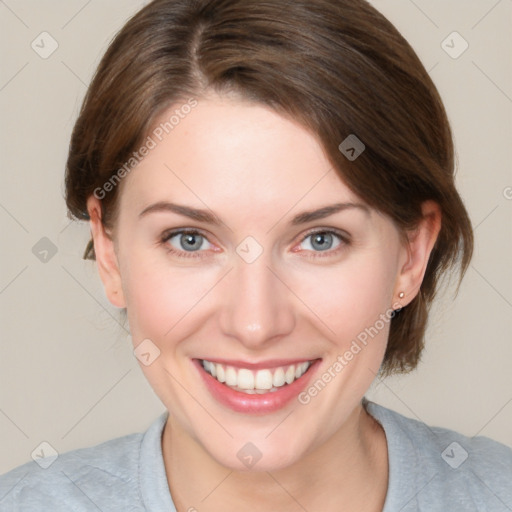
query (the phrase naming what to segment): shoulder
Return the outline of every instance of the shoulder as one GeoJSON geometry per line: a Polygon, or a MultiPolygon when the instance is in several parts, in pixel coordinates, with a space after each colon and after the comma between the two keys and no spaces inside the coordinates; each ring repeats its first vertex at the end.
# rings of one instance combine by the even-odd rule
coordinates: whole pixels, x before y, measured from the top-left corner
{"type": "Polygon", "coordinates": [[[420,421],[409,418],[371,402],[366,402],[366,409],[384,428],[388,444],[389,466],[390,473],[388,491],[390,501],[400,508],[404,506],[403,512],[410,510],[435,510],[446,510],[446,505],[451,505],[453,510],[496,511],[507,511],[512,509],[512,449],[502,444],[485,437],[468,437],[449,429],[430,426],[420,421]]]}
{"type": "Polygon", "coordinates": [[[59,455],[55,460],[42,458],[38,462],[32,461],[16,468],[0,477],[0,510],[21,511],[51,510],[56,512],[67,510],[91,510],[97,507],[101,510],[112,510],[111,505],[114,495],[116,502],[116,509],[129,511],[144,510],[136,505],[140,500],[138,494],[138,469],[140,449],[144,434],[138,433],[114,439],[92,447],[75,450],[59,455]]]}

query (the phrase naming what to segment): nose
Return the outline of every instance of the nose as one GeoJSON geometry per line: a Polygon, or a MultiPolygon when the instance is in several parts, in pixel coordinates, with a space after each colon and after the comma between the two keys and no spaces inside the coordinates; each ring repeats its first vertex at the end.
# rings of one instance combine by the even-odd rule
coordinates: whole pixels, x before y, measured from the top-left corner
{"type": "Polygon", "coordinates": [[[288,335],[293,331],[295,324],[295,318],[293,306],[293,294],[278,276],[276,271],[271,268],[267,260],[262,256],[250,264],[239,258],[227,279],[223,292],[226,298],[219,318],[220,327],[224,335],[235,338],[248,349],[259,349],[288,335]]]}

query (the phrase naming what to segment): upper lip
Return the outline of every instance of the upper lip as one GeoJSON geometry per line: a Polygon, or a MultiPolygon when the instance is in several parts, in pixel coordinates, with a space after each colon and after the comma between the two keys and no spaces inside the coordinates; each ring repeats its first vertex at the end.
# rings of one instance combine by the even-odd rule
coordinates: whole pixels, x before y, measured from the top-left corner
{"type": "Polygon", "coordinates": [[[256,370],[261,369],[267,369],[279,367],[284,367],[298,364],[306,362],[312,362],[319,358],[305,358],[283,359],[274,359],[256,362],[251,362],[240,360],[204,357],[199,360],[208,360],[213,363],[217,363],[238,368],[243,368],[256,370]]]}

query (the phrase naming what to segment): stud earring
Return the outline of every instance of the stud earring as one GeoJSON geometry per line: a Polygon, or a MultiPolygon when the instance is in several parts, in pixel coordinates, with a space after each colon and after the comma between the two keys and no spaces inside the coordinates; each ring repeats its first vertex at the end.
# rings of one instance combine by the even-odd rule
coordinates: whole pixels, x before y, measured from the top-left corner
{"type": "Polygon", "coordinates": [[[399,293],[398,296],[401,300],[403,298],[405,297],[405,293],[403,291],[399,293]]]}

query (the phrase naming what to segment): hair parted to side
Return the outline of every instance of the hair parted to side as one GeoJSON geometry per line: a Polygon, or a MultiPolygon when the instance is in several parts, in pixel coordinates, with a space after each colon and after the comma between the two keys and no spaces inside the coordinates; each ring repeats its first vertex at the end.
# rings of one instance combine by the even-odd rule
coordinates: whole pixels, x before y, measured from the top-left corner
{"type": "MultiPolygon", "coordinates": [[[[392,319],[387,349],[381,371],[383,375],[409,371],[417,366],[423,346],[428,313],[442,275],[458,265],[461,279],[472,256],[473,238],[469,217],[454,184],[454,150],[450,126],[438,91],[412,48],[388,20],[364,0],[154,0],[137,13],[117,34],[100,63],[85,98],[72,134],[66,171],[66,201],[71,216],[88,220],[86,200],[121,168],[145,139],[158,117],[171,106],[192,97],[198,99],[209,91],[234,94],[270,107],[280,114],[293,118],[317,136],[336,171],[346,184],[368,204],[391,218],[403,233],[415,227],[421,218],[421,203],[433,199],[442,209],[442,227],[431,256],[418,296],[392,319]],[[355,134],[367,147],[355,161],[349,161],[337,147],[349,134],[355,134]]],[[[110,229],[115,223],[117,198],[120,187],[115,187],[101,199],[103,223],[110,229]]],[[[95,259],[91,242],[84,257],[95,259]]]]}

